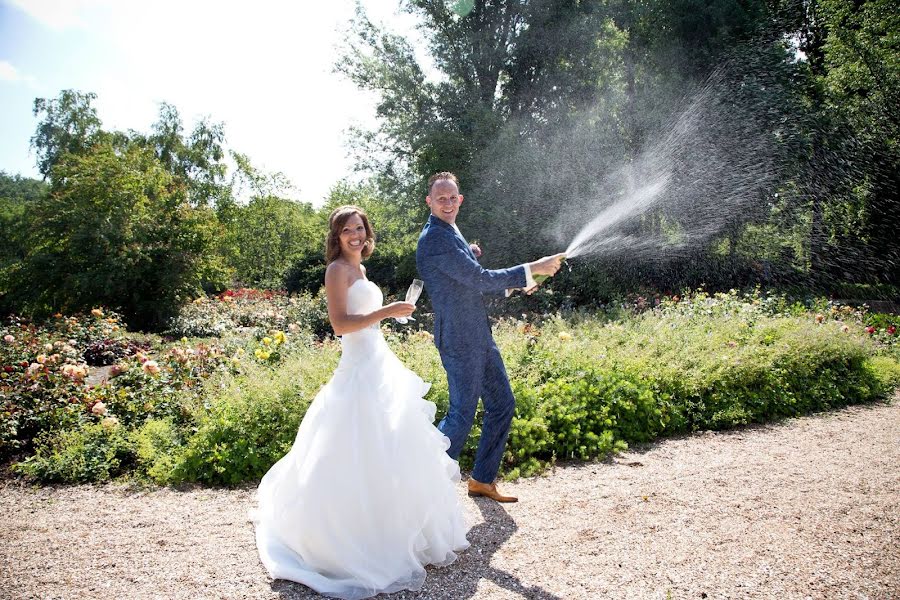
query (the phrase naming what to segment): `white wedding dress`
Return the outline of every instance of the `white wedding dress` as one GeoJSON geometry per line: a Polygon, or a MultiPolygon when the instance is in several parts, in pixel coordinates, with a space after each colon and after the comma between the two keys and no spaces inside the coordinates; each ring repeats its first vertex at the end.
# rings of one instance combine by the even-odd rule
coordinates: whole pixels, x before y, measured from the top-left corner
{"type": "MultiPolygon", "coordinates": [[[[291,450],[265,474],[257,490],[257,509],[251,512],[260,557],[271,577],[299,582],[325,595],[348,599],[366,598],[379,593],[419,589],[425,580],[424,564],[450,565],[469,544],[456,488],[460,478],[459,465],[445,454],[450,442],[433,424],[436,406],[423,398],[430,386],[402,364],[389,348],[377,325],[342,336],[342,359],[330,381],[319,391],[303,419],[291,450]]],[[[382,305],[382,295],[376,284],[360,278],[348,289],[348,313],[369,313],[382,305]]]]}

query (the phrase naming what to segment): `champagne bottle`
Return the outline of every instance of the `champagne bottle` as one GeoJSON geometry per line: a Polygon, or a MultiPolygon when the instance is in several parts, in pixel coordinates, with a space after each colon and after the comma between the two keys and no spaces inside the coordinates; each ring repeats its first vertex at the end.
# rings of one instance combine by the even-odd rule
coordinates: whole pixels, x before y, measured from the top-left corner
{"type": "MultiPolygon", "coordinates": [[[[534,279],[535,283],[539,285],[543,284],[546,280],[550,278],[550,276],[549,275],[537,274],[532,274],[532,278],[534,279]]],[[[562,260],[564,263],[565,259],[565,255],[562,260]]]]}

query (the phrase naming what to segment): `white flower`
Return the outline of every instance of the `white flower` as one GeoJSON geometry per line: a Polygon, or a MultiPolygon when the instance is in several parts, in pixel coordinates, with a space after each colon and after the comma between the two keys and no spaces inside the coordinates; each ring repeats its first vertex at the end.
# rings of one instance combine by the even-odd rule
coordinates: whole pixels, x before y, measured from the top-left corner
{"type": "Polygon", "coordinates": [[[106,405],[102,401],[98,401],[100,402],[95,403],[91,409],[92,413],[100,416],[105,415],[107,411],[106,405]]]}

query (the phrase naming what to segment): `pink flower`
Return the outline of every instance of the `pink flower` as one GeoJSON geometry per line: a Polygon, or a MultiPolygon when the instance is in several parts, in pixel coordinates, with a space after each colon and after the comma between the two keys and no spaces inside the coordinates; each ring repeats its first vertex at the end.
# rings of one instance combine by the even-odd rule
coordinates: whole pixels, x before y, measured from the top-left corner
{"type": "Polygon", "coordinates": [[[14,342],[15,340],[14,336],[10,335],[12,334],[8,334],[3,337],[5,342],[10,344],[14,342]]]}
{"type": "Polygon", "coordinates": [[[889,335],[894,335],[896,332],[896,328],[893,324],[886,329],[886,330],[889,335]]]}
{"type": "Polygon", "coordinates": [[[102,401],[99,401],[93,405],[91,409],[91,412],[96,415],[101,416],[105,415],[107,411],[106,406],[102,401]]]}
{"type": "Polygon", "coordinates": [[[157,362],[153,360],[146,360],[143,364],[142,368],[143,368],[144,372],[154,375],[160,373],[160,368],[157,362]]]}
{"type": "Polygon", "coordinates": [[[87,372],[86,367],[72,364],[66,364],[61,369],[64,374],[68,376],[77,381],[82,380],[86,376],[87,372]]]}
{"type": "Polygon", "coordinates": [[[866,333],[867,333],[870,335],[874,334],[876,330],[875,331],[875,327],[871,326],[869,326],[865,328],[866,333]]]}

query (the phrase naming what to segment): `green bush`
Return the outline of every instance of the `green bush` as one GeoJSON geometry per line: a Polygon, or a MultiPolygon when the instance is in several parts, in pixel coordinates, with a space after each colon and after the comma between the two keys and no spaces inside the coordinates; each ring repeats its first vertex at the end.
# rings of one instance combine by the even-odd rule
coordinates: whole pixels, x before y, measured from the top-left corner
{"type": "Polygon", "coordinates": [[[179,454],[172,474],[162,479],[231,485],[260,478],[291,446],[302,418],[315,393],[327,380],[336,365],[338,352],[332,343],[329,351],[301,353],[290,358],[273,370],[263,365],[249,366],[244,374],[234,380],[197,418],[195,432],[187,438],[183,449],[179,454]]]}
{"type": "Polygon", "coordinates": [[[139,470],[156,483],[164,485],[175,481],[178,457],[182,449],[184,436],[181,430],[170,420],[153,419],[146,422],[138,429],[133,431],[130,437],[136,456],[136,463],[139,470]]]}
{"type": "Polygon", "coordinates": [[[100,423],[82,425],[77,428],[46,435],[40,438],[34,454],[13,467],[15,471],[47,482],[73,483],[106,481],[129,471],[134,464],[135,458],[134,450],[122,427],[116,424],[108,425],[100,423]]]}
{"type": "MultiPolygon", "coordinates": [[[[723,429],[885,398],[900,384],[900,365],[894,333],[867,331],[867,311],[819,302],[810,310],[783,298],[696,293],[685,300],[663,299],[658,308],[638,297],[599,314],[575,310],[565,316],[538,313],[536,320],[502,319],[493,327],[517,401],[502,470],[507,478],[538,473],[558,460],[592,460],[662,436],[705,429],[723,429]]],[[[91,389],[58,373],[68,362],[37,362],[36,355],[50,347],[78,363],[80,351],[55,338],[69,339],[81,348],[116,325],[101,318],[61,319],[44,329],[22,323],[6,329],[14,339],[0,348],[0,357],[11,365],[0,374],[1,390],[20,405],[32,394],[41,401],[29,404],[39,438],[34,456],[20,465],[19,471],[47,481],[101,480],[132,471],[163,485],[185,481],[231,485],[258,479],[289,450],[307,406],[332,375],[340,356],[339,343],[328,336],[321,342],[305,328],[289,334],[271,329],[313,313],[322,301],[251,290],[237,290],[226,300],[204,300],[198,307],[224,315],[230,322],[226,344],[191,343],[184,339],[156,349],[153,369],[148,369],[145,356],[126,357],[118,363],[120,372],[108,383],[91,389]],[[57,393],[77,400],[55,404],[57,393]]],[[[426,397],[437,405],[437,418],[446,413],[449,395],[445,373],[430,332],[386,323],[382,327],[389,345],[403,363],[432,385],[426,397]]],[[[463,469],[471,468],[480,433],[481,408],[459,461],[463,469]]],[[[0,422],[11,427],[25,412],[6,412],[0,422]]]]}
{"type": "Polygon", "coordinates": [[[100,143],[82,154],[65,154],[54,167],[51,193],[36,201],[27,227],[31,234],[22,267],[9,283],[8,301],[21,311],[44,316],[52,312],[88,309],[99,304],[115,307],[125,314],[131,324],[141,327],[160,327],[185,298],[196,295],[204,282],[225,276],[221,259],[211,252],[220,228],[212,209],[188,205],[187,191],[161,164],[151,150],[134,145],[122,150],[100,143]]]}

